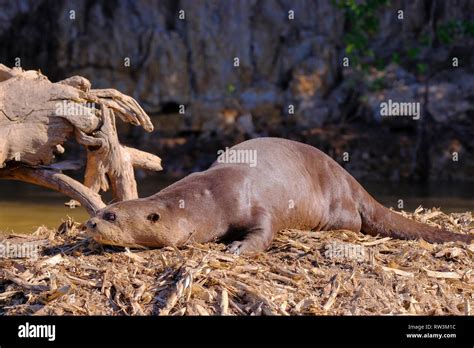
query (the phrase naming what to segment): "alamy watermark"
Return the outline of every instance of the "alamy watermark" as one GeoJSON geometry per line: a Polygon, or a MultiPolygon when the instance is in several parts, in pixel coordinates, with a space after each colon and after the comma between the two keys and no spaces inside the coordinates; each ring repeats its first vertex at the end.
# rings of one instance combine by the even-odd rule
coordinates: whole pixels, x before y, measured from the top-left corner
{"type": "Polygon", "coordinates": [[[73,116],[77,116],[90,115],[96,108],[96,103],[77,103],[64,100],[55,104],[55,114],[59,116],[64,115],[73,116]]]}
{"type": "Polygon", "coordinates": [[[257,163],[257,150],[247,149],[231,149],[226,146],[225,150],[218,150],[217,153],[218,156],[217,161],[219,163],[234,164],[238,163],[247,164],[251,167],[256,167],[257,163]]]}
{"type": "Polygon", "coordinates": [[[325,245],[325,249],[326,249],[324,253],[325,257],[332,259],[341,260],[347,260],[363,261],[368,259],[368,253],[363,246],[354,244],[337,242],[332,242],[334,243],[329,243],[325,245]]]}
{"type": "Polygon", "coordinates": [[[40,244],[32,243],[33,242],[25,243],[11,243],[7,241],[3,241],[5,242],[0,242],[0,258],[30,258],[34,259],[39,257],[40,252],[40,244]]]}
{"type": "Polygon", "coordinates": [[[392,101],[390,98],[388,101],[380,103],[380,115],[384,117],[397,116],[401,116],[412,117],[413,120],[419,120],[421,115],[420,108],[420,102],[400,102],[392,101]]]}
{"type": "Polygon", "coordinates": [[[45,338],[49,341],[55,341],[56,333],[56,326],[53,324],[46,324],[42,325],[34,324],[30,324],[28,321],[24,324],[18,326],[18,338],[45,338]]]}

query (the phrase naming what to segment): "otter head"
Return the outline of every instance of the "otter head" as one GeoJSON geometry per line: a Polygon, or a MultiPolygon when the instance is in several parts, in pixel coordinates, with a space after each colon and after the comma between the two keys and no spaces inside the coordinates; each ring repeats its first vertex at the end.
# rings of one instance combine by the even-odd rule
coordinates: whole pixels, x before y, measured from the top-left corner
{"type": "Polygon", "coordinates": [[[92,218],[85,223],[88,233],[96,241],[103,244],[131,247],[145,246],[150,247],[160,247],[174,245],[182,238],[181,231],[176,229],[172,223],[171,219],[172,215],[166,206],[158,203],[140,199],[115,203],[101,210],[92,218]]]}

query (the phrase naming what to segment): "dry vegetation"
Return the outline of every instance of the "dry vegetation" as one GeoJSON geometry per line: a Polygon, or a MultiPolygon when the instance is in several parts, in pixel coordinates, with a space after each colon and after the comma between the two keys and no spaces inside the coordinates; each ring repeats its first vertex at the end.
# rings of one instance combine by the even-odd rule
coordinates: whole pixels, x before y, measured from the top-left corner
{"type": "MultiPolygon", "coordinates": [[[[473,261],[474,247],[453,242],[442,245],[432,245],[422,241],[403,241],[372,237],[348,231],[312,232],[293,230],[282,231],[269,251],[253,258],[235,256],[226,252],[223,244],[192,245],[179,250],[168,248],[160,250],[131,250],[103,247],[84,237],[78,229],[78,224],[68,220],[56,231],[40,228],[33,237],[9,236],[8,243],[40,243],[42,251],[37,259],[0,259],[0,310],[3,315],[31,314],[40,315],[150,315],[340,315],[471,315],[474,302],[474,282],[473,261]],[[328,251],[342,245],[347,250],[356,250],[357,254],[330,256],[328,251]]],[[[449,228],[460,233],[473,233],[471,213],[447,215],[436,209],[426,210],[420,208],[413,214],[404,214],[420,221],[449,228]]]]}

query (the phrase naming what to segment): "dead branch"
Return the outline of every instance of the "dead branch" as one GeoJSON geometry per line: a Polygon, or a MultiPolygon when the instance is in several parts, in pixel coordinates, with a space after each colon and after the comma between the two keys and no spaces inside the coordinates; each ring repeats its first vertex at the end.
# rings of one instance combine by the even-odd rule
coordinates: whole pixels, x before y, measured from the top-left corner
{"type": "Polygon", "coordinates": [[[52,189],[62,193],[78,201],[83,205],[90,215],[94,215],[99,210],[105,207],[105,205],[98,194],[82,184],[58,171],[48,169],[32,168],[21,166],[16,166],[18,167],[0,169],[0,178],[4,179],[17,180],[23,181],[52,189]]]}
{"type": "Polygon", "coordinates": [[[121,145],[118,138],[115,121],[115,115],[119,116],[123,121],[142,126],[146,131],[153,131],[153,125],[148,115],[134,99],[113,89],[91,89],[91,82],[80,76],[74,76],[53,84],[38,71],[24,71],[20,68],[10,69],[0,64],[0,168],[8,167],[1,173],[3,178],[30,182],[57,190],[79,201],[92,213],[104,205],[98,193],[112,188],[114,200],[125,200],[138,198],[137,188],[133,167],[156,171],[162,170],[160,158],[155,155],[121,145]],[[52,168],[63,168],[53,164],[56,154],[65,152],[62,144],[72,136],[87,149],[87,163],[84,186],[52,168]],[[10,162],[20,164],[7,167],[10,162]]]}

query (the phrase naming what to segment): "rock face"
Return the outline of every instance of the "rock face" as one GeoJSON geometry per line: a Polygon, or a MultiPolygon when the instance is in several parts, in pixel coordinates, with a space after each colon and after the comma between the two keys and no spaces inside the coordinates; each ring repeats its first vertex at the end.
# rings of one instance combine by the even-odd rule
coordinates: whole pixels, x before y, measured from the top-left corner
{"type": "Polygon", "coordinates": [[[257,107],[258,97],[249,103],[249,95],[259,89],[265,93],[261,104],[283,104],[283,91],[288,90],[295,101],[313,103],[307,99],[325,94],[334,86],[338,70],[337,46],[342,41],[343,15],[328,2],[300,1],[184,1],[119,1],[110,3],[98,1],[58,1],[19,1],[13,9],[6,2],[0,9],[5,19],[0,28],[3,49],[0,59],[7,64],[14,65],[16,56],[21,59],[21,65],[27,68],[40,68],[51,76],[60,78],[65,72],[79,74],[92,78],[97,86],[113,85],[137,98],[152,112],[160,112],[166,104],[189,104],[197,101],[210,103],[218,101],[220,107],[225,106],[223,100],[233,98],[247,107],[257,107]],[[289,19],[289,10],[294,11],[295,19],[289,19]],[[17,40],[9,39],[13,32],[17,33],[17,40]]]}
{"type": "MultiPolygon", "coordinates": [[[[351,77],[341,63],[344,56],[344,39],[347,29],[344,13],[328,0],[315,1],[311,0],[245,0],[233,1],[201,0],[83,1],[19,0],[14,2],[0,1],[0,62],[9,66],[20,65],[26,69],[40,69],[54,81],[76,74],[89,78],[98,88],[111,86],[137,99],[153,119],[157,132],[149,136],[123,125],[119,129],[129,142],[139,142],[149,150],[164,154],[165,167],[178,168],[180,163],[201,163],[195,158],[182,159],[183,149],[199,149],[211,155],[219,148],[249,137],[270,135],[291,137],[309,142],[327,149],[336,147],[332,138],[322,143],[312,130],[344,123],[354,128],[373,129],[376,135],[382,134],[387,143],[381,148],[394,147],[390,156],[396,160],[388,171],[388,178],[413,177],[417,166],[426,165],[416,162],[405,171],[399,171],[399,163],[415,160],[409,153],[417,152],[417,141],[410,136],[419,126],[413,123],[381,122],[375,113],[382,94],[380,90],[374,93],[351,83],[351,77]],[[408,131],[400,135],[400,128],[408,131]]],[[[467,127],[472,126],[466,119],[474,112],[471,74],[456,80],[451,75],[450,60],[453,54],[459,57],[461,72],[472,73],[474,62],[472,43],[437,47],[435,53],[421,50],[420,59],[427,59],[441,72],[429,87],[428,109],[433,124],[424,123],[422,127],[438,129],[432,125],[443,125],[439,135],[430,134],[448,143],[457,142],[462,155],[461,177],[473,178],[466,173],[474,167],[474,159],[468,156],[474,138],[465,134],[467,127]],[[454,119],[462,122],[447,122],[454,119]]],[[[474,10],[474,2],[461,0],[455,3],[397,0],[378,14],[380,29],[370,45],[377,57],[387,57],[404,49],[417,33],[428,31],[434,25],[451,19],[466,20],[474,10]],[[404,8],[404,21],[397,19],[396,12],[404,8]]],[[[424,85],[412,74],[399,67],[382,91],[399,98],[422,98],[424,85]]],[[[360,136],[358,141],[345,143],[346,151],[356,151],[357,143],[372,153],[375,162],[380,146],[360,136]]],[[[437,165],[429,166],[429,175],[435,179],[451,177],[437,165]]],[[[370,165],[358,171],[360,177],[371,175],[370,165]]],[[[424,154],[443,157],[429,145],[424,154]]],[[[190,165],[183,164],[182,171],[190,171],[190,165]]]]}

